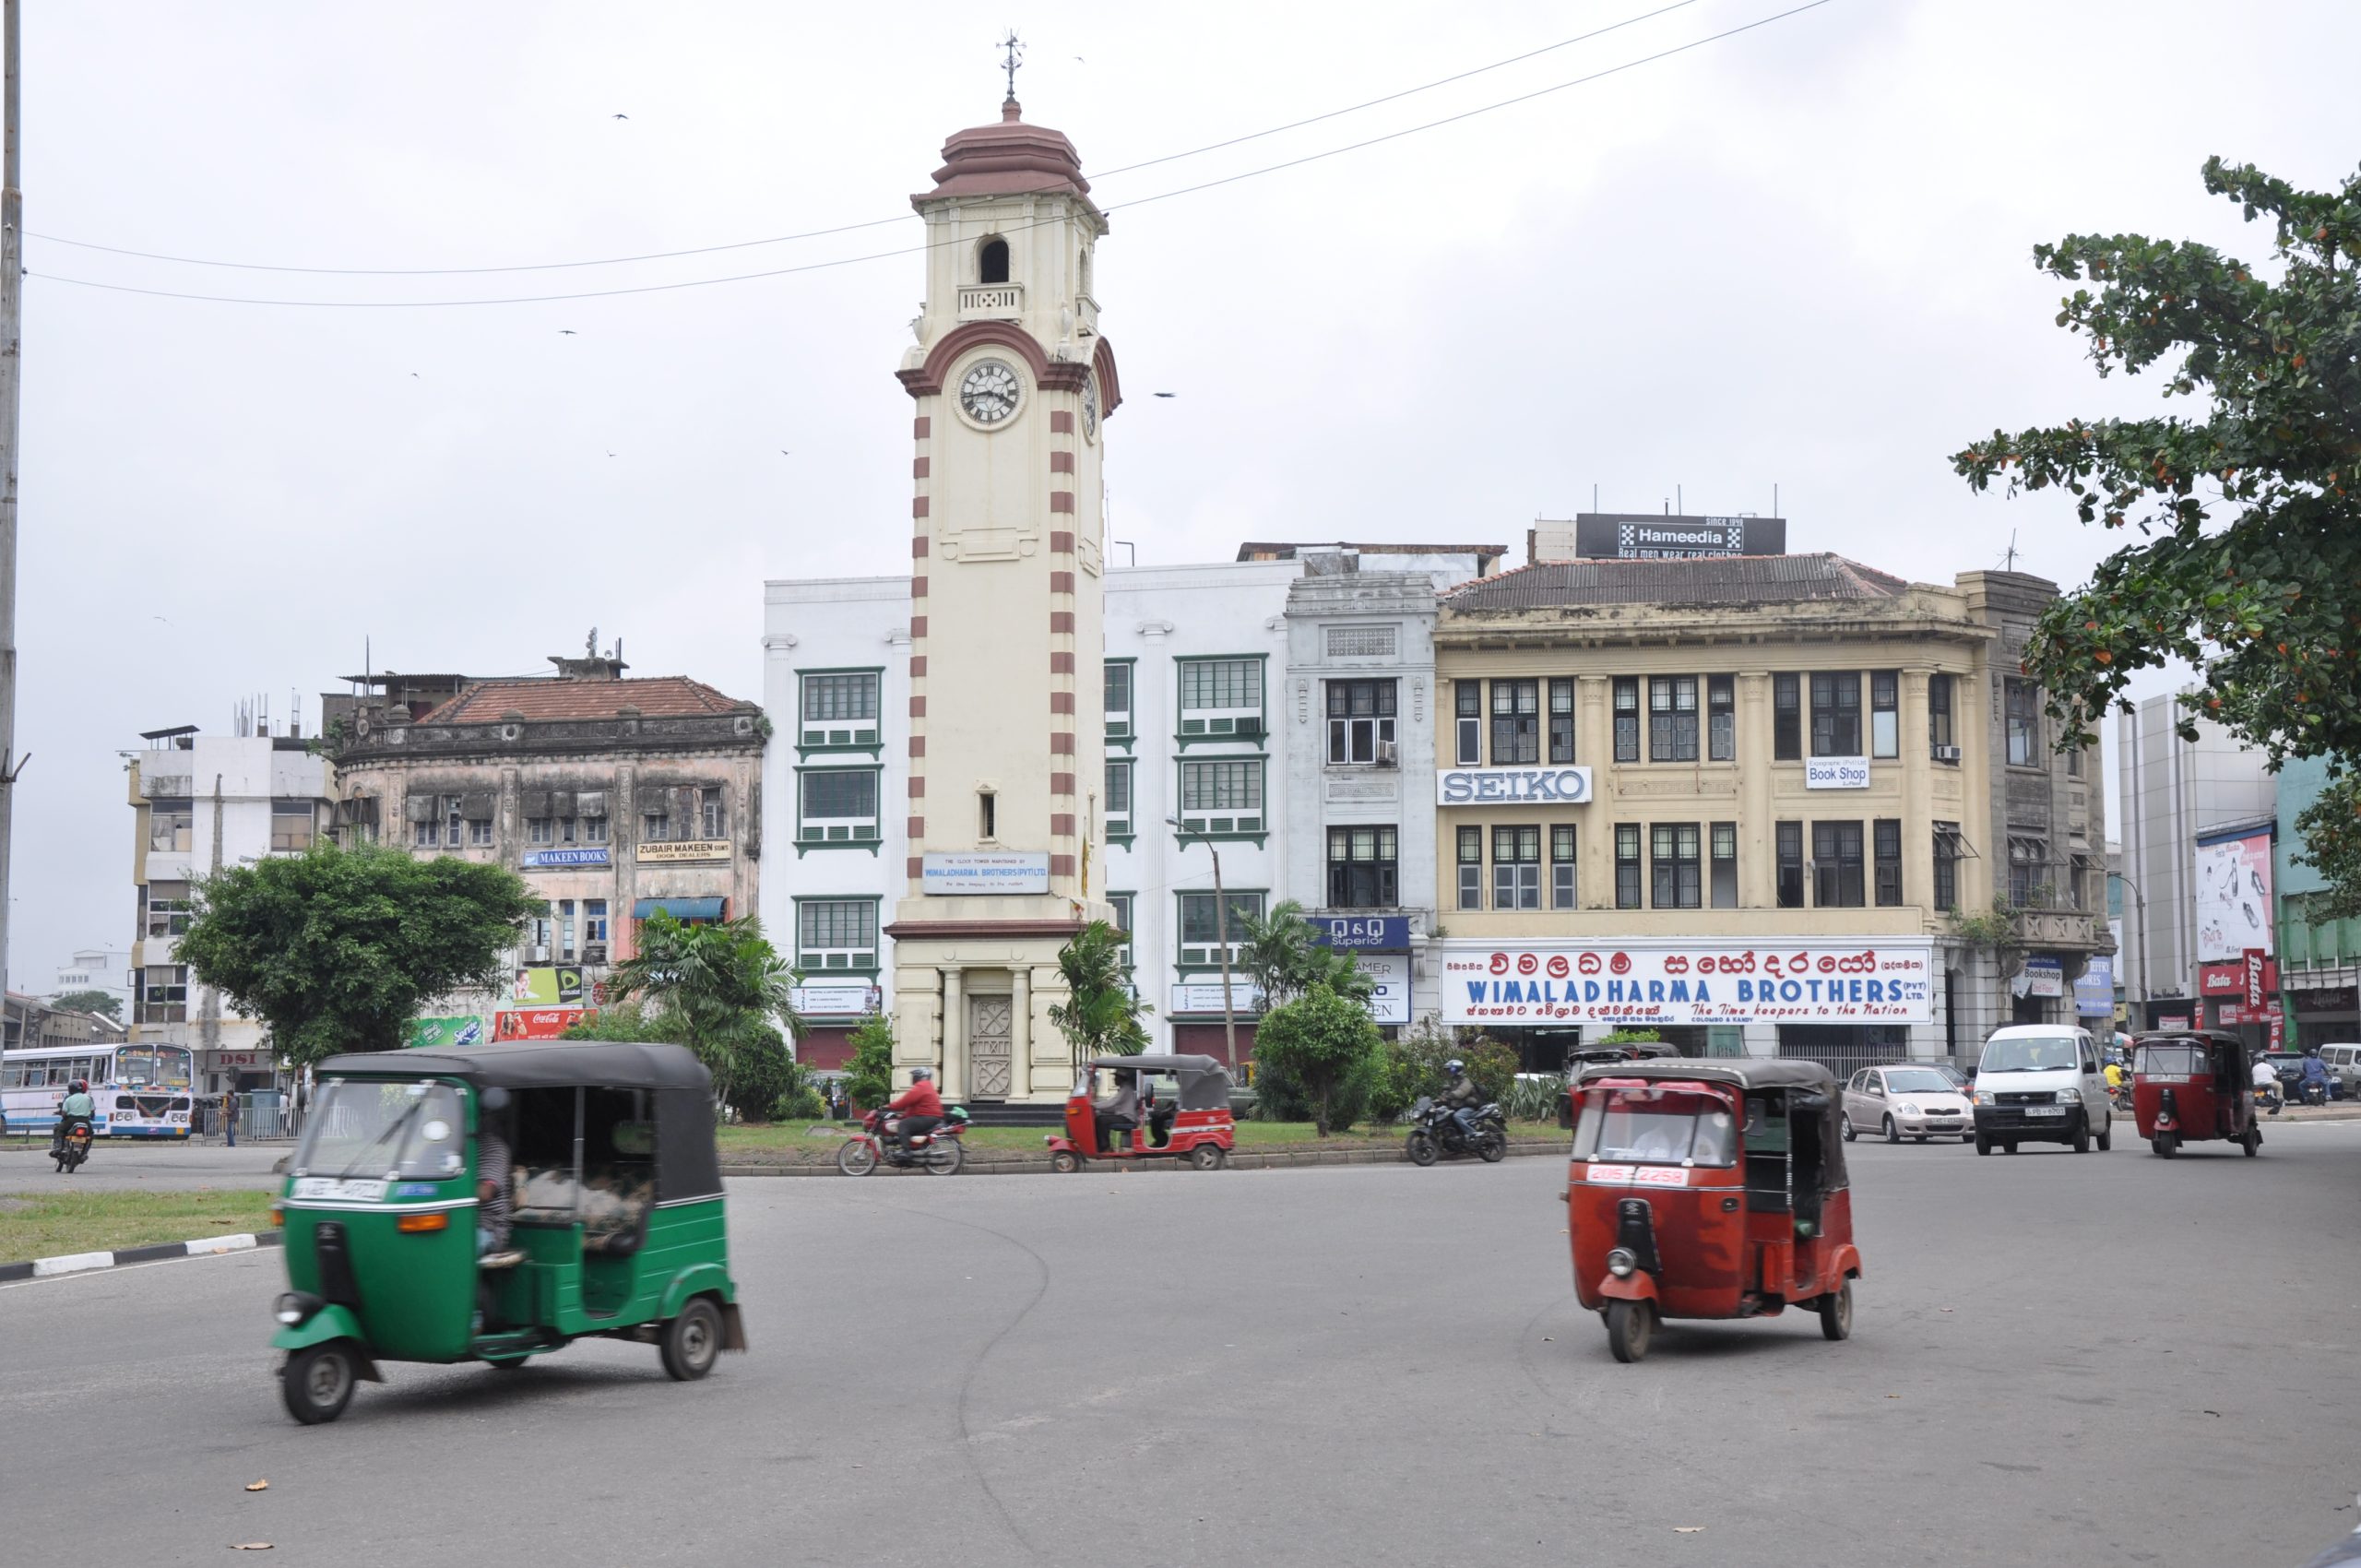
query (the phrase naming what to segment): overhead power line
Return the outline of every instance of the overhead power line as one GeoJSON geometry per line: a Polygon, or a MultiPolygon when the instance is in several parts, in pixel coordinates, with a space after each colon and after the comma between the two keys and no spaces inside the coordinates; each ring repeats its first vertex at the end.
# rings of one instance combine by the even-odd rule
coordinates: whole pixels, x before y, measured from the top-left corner
{"type": "MultiPolygon", "coordinates": [[[[549,263],[458,267],[332,267],[234,262],[146,251],[28,232],[28,237],[79,249],[161,262],[230,269],[309,275],[409,277],[469,276],[617,266],[771,246],[910,221],[914,215],[906,211],[887,217],[765,238],[636,255],[549,263]]],[[[1669,4],[1547,45],[1417,86],[1282,125],[1097,172],[1092,177],[1100,181],[1272,137],[1432,90],[1584,42],[1696,4],[1698,0],[1674,0],[1669,4]]]]}
{"type": "MultiPolygon", "coordinates": [[[[794,275],[921,253],[957,242],[941,241],[728,276],[540,295],[449,300],[330,301],[222,296],[105,282],[46,273],[27,274],[48,281],[102,291],[195,302],[296,308],[374,309],[461,308],[575,301],[682,291],[794,275]]],[[[1804,4],[1586,75],[1400,130],[1107,207],[1110,213],[1187,196],[1323,160],[1443,127],[1609,77],[1771,25],[1829,4],[1833,0],[1807,0],[1804,4]]],[[[1023,229],[1062,220],[1043,218],[1023,229]]]]}

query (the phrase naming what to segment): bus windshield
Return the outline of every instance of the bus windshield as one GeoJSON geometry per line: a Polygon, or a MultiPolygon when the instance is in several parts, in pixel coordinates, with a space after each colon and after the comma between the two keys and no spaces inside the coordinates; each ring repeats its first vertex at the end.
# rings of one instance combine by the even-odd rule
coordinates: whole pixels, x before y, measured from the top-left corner
{"type": "Polygon", "coordinates": [[[192,1081],[190,1051],[184,1048],[156,1046],[152,1047],[126,1047],[117,1050],[115,1063],[115,1080],[120,1087],[166,1088],[186,1091],[192,1081]]]}
{"type": "Polygon", "coordinates": [[[1729,1167],[1735,1161],[1737,1126],[1726,1102],[1714,1096],[1683,1088],[1616,1088],[1586,1097],[1574,1138],[1574,1159],[1729,1167]]]}
{"type": "Polygon", "coordinates": [[[323,1084],[314,1114],[291,1168],[298,1174],[447,1178],[464,1169],[462,1120],[457,1094],[449,1085],[427,1081],[412,1082],[331,1078],[323,1084]]]}

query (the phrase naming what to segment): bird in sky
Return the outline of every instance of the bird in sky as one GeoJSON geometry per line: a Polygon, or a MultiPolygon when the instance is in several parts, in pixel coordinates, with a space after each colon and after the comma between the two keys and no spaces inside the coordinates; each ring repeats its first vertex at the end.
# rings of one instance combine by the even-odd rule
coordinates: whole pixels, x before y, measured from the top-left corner
{"type": "Polygon", "coordinates": [[[609,451],[606,455],[611,458],[617,456],[616,452],[609,451]]]}
{"type": "Polygon", "coordinates": [[[616,113],[611,117],[616,120],[626,120],[630,117],[626,113],[616,113]]]}
{"type": "Polygon", "coordinates": [[[1177,395],[1170,392],[1157,392],[1152,395],[1159,398],[1164,398],[1168,399],[1174,398],[1177,395]]]}
{"type": "Polygon", "coordinates": [[[414,378],[420,378],[420,373],[413,372],[409,374],[414,378]]]}
{"type": "Polygon", "coordinates": [[[784,456],[791,456],[791,452],[788,449],[780,449],[780,454],[784,456]]]}
{"type": "Polygon", "coordinates": [[[573,329],[558,329],[560,335],[579,335],[573,329]]]}

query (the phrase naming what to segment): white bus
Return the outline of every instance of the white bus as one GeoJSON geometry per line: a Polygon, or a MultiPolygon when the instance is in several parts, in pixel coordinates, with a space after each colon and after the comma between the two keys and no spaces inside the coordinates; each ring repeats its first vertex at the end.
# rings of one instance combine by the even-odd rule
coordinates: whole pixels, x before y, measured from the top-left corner
{"type": "Polygon", "coordinates": [[[32,1048],[0,1051],[0,1115],[9,1134],[52,1133],[68,1084],[78,1077],[89,1082],[96,1111],[93,1132],[101,1136],[186,1139],[192,1132],[192,1052],[189,1047],[166,1044],[92,1044],[58,1048],[32,1048]]]}

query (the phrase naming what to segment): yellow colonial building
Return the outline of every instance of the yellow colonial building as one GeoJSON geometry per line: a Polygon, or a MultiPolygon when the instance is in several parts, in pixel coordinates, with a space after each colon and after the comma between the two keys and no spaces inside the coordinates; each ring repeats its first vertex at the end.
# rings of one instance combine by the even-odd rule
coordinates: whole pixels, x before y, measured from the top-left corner
{"type": "Polygon", "coordinates": [[[1972,1052],[1996,1024],[2074,1018],[2074,981],[2106,941],[2103,808],[2095,754],[2057,754],[2038,686],[2019,675],[2023,645],[2056,585],[2021,573],[1970,572],[1950,586],[1917,584],[1826,553],[1663,560],[1589,559],[1537,564],[1478,580],[1445,596],[1436,632],[1439,980],[1444,1023],[1477,1025],[1518,1045],[1530,1070],[1555,1069],[1570,1043],[1621,1026],[1649,1027],[1697,1051],[1809,1055],[1834,1064],[1972,1052]],[[2009,918],[1965,926],[1951,911],[1989,914],[1999,900],[2009,918]]]}

